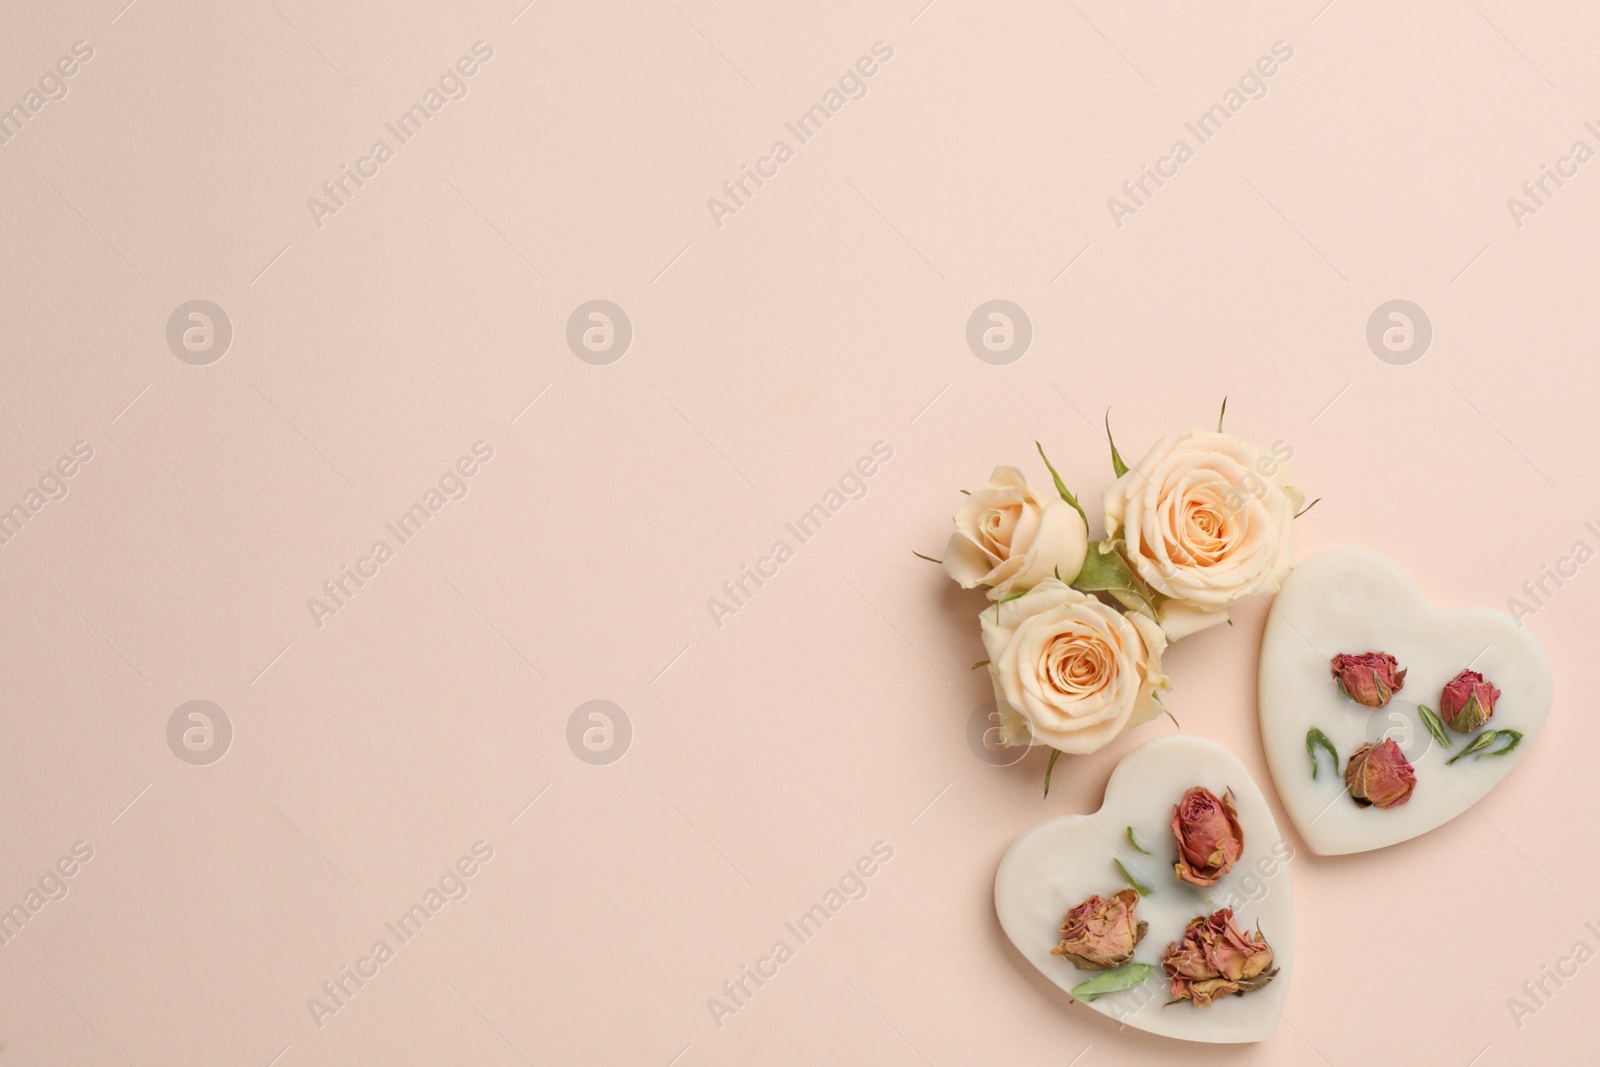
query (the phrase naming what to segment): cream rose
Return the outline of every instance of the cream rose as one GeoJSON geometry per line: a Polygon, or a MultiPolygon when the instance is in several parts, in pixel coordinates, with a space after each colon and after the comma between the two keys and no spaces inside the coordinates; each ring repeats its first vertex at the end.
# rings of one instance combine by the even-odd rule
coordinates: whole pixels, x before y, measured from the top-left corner
{"type": "Polygon", "coordinates": [[[1088,753],[1103,746],[1128,727],[1144,722],[1162,713],[1154,692],[1168,684],[1159,664],[1168,640],[1159,625],[1145,615],[1121,612],[1051,577],[1044,580],[1025,595],[982,611],[980,623],[1000,715],[1002,740],[1011,745],[1041,743],[1068,753],[1088,753]]]}
{"type": "Polygon", "coordinates": [[[971,494],[954,518],[956,530],[948,542],[943,561],[946,572],[964,588],[989,586],[988,596],[994,601],[1032,588],[1046,577],[1058,576],[1067,583],[1077,578],[1086,556],[1088,540],[1086,523],[1076,508],[1057,497],[1040,502],[1029,489],[1021,471],[1011,466],[996,466],[987,487],[971,494]]]}
{"type": "Polygon", "coordinates": [[[1173,640],[1227,620],[1227,607],[1247,596],[1275,593],[1292,566],[1292,522],[1305,497],[1289,483],[1288,463],[1293,450],[1281,442],[1269,451],[1224,433],[1195,430],[1159,441],[1142,460],[1105,491],[1103,502],[1108,539],[1123,538],[1131,567],[1161,598],[1157,604],[1167,636],[1173,640]]]}

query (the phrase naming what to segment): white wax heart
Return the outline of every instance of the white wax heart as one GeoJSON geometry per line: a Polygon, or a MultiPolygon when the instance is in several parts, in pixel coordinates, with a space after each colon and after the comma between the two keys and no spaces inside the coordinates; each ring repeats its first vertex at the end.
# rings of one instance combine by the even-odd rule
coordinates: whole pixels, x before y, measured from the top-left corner
{"type": "Polygon", "coordinates": [[[1553,701],[1553,677],[1547,658],[1531,632],[1500,612],[1479,608],[1434,610],[1401,567],[1377,553],[1357,548],[1337,548],[1318,553],[1299,563],[1274,601],[1263,639],[1258,697],[1263,746],[1278,793],[1297,830],[1314,852],[1329,855],[1366,851],[1404,841],[1440,826],[1482,799],[1529,751],[1553,701]],[[1443,685],[1469,666],[1502,690],[1486,728],[1514,729],[1525,735],[1517,749],[1503,756],[1468,756],[1447,767],[1445,761],[1465,747],[1470,737],[1446,728],[1449,749],[1432,739],[1417,710],[1419,704],[1438,712],[1443,685]],[[1359,806],[1346,794],[1343,773],[1350,755],[1365,741],[1380,741],[1386,733],[1396,741],[1416,770],[1416,787],[1408,801],[1387,810],[1359,806]],[[1330,672],[1330,660],[1337,653],[1389,652],[1407,672],[1402,688],[1385,708],[1368,709],[1341,693],[1330,672]],[[1322,730],[1340,755],[1337,769],[1323,752],[1315,779],[1305,739],[1312,726],[1322,730]]]}
{"type": "Polygon", "coordinates": [[[1086,1006],[1122,1023],[1161,1035],[1198,1042],[1229,1043],[1261,1041],[1274,1032],[1287,993],[1294,955],[1293,900],[1287,865],[1293,854],[1281,837],[1264,796],[1243,765],[1222,746],[1199,737],[1177,734],[1151,740],[1126,756],[1111,775],[1102,807],[1092,815],[1060,816],[1022,833],[1008,850],[997,871],[994,902],[1001,926],[1017,950],[1054,983],[1066,991],[1105,972],[1083,970],[1050,952],[1060,941],[1059,929],[1067,911],[1095,893],[1107,897],[1128,885],[1113,862],[1119,860],[1156,891],[1139,901],[1135,917],[1149,923],[1148,933],[1135,950],[1135,961],[1156,964],[1192,919],[1231,905],[1240,929],[1259,929],[1272,948],[1279,975],[1263,989],[1240,996],[1225,996],[1202,1008],[1186,1001],[1169,1006],[1169,981],[1159,972],[1139,987],[1095,998],[1086,1006]],[[1178,848],[1170,827],[1174,808],[1186,790],[1198,784],[1220,796],[1231,789],[1244,833],[1244,853],[1231,870],[1213,887],[1202,889],[1180,881],[1173,870],[1178,848]],[[1131,825],[1150,856],[1136,850],[1125,835],[1131,825]]]}

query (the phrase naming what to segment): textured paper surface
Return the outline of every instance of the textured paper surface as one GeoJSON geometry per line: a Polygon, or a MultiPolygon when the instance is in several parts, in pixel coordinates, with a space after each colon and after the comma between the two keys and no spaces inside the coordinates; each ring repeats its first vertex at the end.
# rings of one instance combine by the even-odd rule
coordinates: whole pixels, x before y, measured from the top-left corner
{"type": "MultiPolygon", "coordinates": [[[[1183,1050],[1195,1063],[1349,1064],[1379,1047],[1404,1060],[1460,1065],[1584,1060],[1600,976],[1573,948],[1599,949],[1592,825],[1599,734],[1583,703],[1600,579],[1573,543],[1600,548],[1594,455],[1597,162],[1574,163],[1575,140],[1600,150],[1595,16],[1494,0],[1397,6],[1350,0],[1185,9],[1088,3],[397,3],[22,2],[0,11],[0,107],[23,106],[0,149],[1,508],[19,507],[81,440],[93,453],[0,549],[5,744],[0,747],[0,905],[20,904],[61,861],[75,873],[0,949],[0,1064],[473,1064],[1166,1063],[1179,1047],[1074,1007],[1010,948],[991,911],[995,865],[1018,832],[1056,814],[1095,809],[1119,756],[1174,726],[1152,722],[1091,757],[1063,759],[1042,801],[1043,753],[1003,768],[976,759],[966,727],[989,696],[974,617],[980,603],[910,553],[940,554],[959,495],[1007,461],[1047,488],[1036,438],[1098,519],[1106,409],[1130,461],[1166,431],[1212,423],[1225,393],[1233,432],[1293,447],[1295,480],[1322,503],[1297,524],[1298,553],[1353,543],[1388,553],[1442,606],[1526,600],[1563,694],[1524,766],[1471,812],[1400,850],[1324,860],[1296,844],[1297,969],[1277,1032],[1252,1050],[1183,1050]],[[319,1027],[307,1003],[383,939],[393,955],[319,1027]],[[464,888],[405,942],[387,931],[465,858],[464,888]],[[206,766],[177,757],[222,739],[178,708],[201,699],[227,714],[227,754],[206,766]],[[1507,203],[1549,165],[1571,174],[1515,215],[1507,203]],[[843,904],[804,942],[787,930],[832,890],[843,904]],[[803,539],[788,530],[833,490],[841,505],[803,539]],[[707,601],[743,579],[739,610],[715,619],[707,601]],[[306,604],[337,579],[349,590],[319,619],[306,604]],[[421,504],[430,517],[404,541],[386,528],[421,504]],[[743,177],[738,211],[707,208],[743,177]]],[[[1167,655],[1182,729],[1220,741],[1266,784],[1253,697],[1264,602],[1167,655]]]]}

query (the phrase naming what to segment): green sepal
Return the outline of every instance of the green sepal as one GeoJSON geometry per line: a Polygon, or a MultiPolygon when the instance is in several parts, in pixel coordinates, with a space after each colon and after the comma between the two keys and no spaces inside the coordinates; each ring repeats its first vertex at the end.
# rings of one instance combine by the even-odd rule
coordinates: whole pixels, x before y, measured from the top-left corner
{"type": "Polygon", "coordinates": [[[1114,858],[1114,862],[1124,879],[1143,897],[1151,896],[1155,891],[1154,887],[1143,881],[1130,871],[1126,865],[1119,859],[1114,858]]]}
{"type": "Polygon", "coordinates": [[[1428,731],[1433,738],[1447,748],[1452,747],[1452,742],[1449,738],[1444,725],[1438,715],[1425,705],[1418,705],[1419,713],[1428,731]]]}
{"type": "Polygon", "coordinates": [[[1337,751],[1331,741],[1323,731],[1313,726],[1308,731],[1306,737],[1306,748],[1311,761],[1313,772],[1313,779],[1318,778],[1319,766],[1317,758],[1317,751],[1319,747],[1326,750],[1332,760],[1334,770],[1338,772],[1339,758],[1337,751]]]}
{"type": "Polygon", "coordinates": [[[1130,844],[1139,852],[1146,855],[1152,855],[1151,851],[1145,847],[1141,840],[1131,825],[1126,828],[1126,837],[1130,844]]]}
{"type": "Polygon", "coordinates": [[[1451,723],[1451,728],[1465,734],[1469,734],[1485,725],[1491,713],[1485,710],[1474,689],[1466,704],[1458,710],[1451,723]]]}
{"type": "Polygon", "coordinates": [[[1465,748],[1445,762],[1448,767],[1464,757],[1481,753],[1494,744],[1498,730],[1487,730],[1472,739],[1465,748]]]}
{"type": "Polygon", "coordinates": [[[1473,738],[1466,748],[1447,761],[1447,766],[1468,755],[1480,758],[1484,755],[1497,756],[1508,754],[1517,748],[1525,737],[1522,732],[1510,729],[1486,730],[1473,738]],[[1497,744],[1501,747],[1491,747],[1497,744]]]}
{"type": "Polygon", "coordinates": [[[1071,991],[1072,996],[1087,1003],[1102,995],[1132,988],[1142,984],[1161,969],[1156,965],[1145,963],[1131,963],[1114,971],[1106,972],[1076,986],[1071,991]]]}
{"type": "Polygon", "coordinates": [[[1046,774],[1044,780],[1044,796],[1048,797],[1054,765],[1061,754],[1061,750],[1052,748],[1047,767],[1046,774]]]}
{"type": "Polygon", "coordinates": [[[1505,729],[1494,731],[1499,739],[1505,739],[1508,743],[1485,754],[1498,757],[1507,754],[1514,750],[1522,741],[1524,736],[1520,731],[1505,729]]]}
{"type": "Polygon", "coordinates": [[[1109,425],[1109,408],[1105,417],[1105,427],[1111,454],[1112,463],[1115,475],[1119,478],[1126,474],[1129,468],[1120,455],[1115,445],[1109,425]]]}
{"type": "Polygon", "coordinates": [[[1018,599],[1026,595],[1028,590],[1010,593],[995,602],[996,616],[996,624],[998,625],[1000,617],[999,609],[1002,604],[1014,600],[1018,599]]]}
{"type": "Polygon", "coordinates": [[[1090,542],[1083,566],[1071,587],[1086,592],[1119,591],[1133,595],[1143,602],[1152,617],[1160,619],[1150,590],[1136,575],[1120,551],[1121,540],[1090,542]]]}
{"type": "Polygon", "coordinates": [[[1041,445],[1036,440],[1036,446],[1042,459],[1053,478],[1056,489],[1061,498],[1076,510],[1087,526],[1087,516],[1078,499],[1067,488],[1062,478],[1044,453],[1041,445]]]}

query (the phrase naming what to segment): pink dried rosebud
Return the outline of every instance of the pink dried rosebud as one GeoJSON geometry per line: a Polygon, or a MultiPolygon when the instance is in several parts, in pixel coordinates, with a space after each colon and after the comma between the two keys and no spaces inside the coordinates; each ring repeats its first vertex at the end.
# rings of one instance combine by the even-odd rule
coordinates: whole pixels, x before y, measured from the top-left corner
{"type": "Polygon", "coordinates": [[[1464,670],[1444,686],[1440,699],[1440,714],[1444,722],[1459,733],[1470,733],[1482,727],[1493,714],[1495,703],[1501,694],[1500,690],[1476,671],[1464,670]]]}
{"type": "Polygon", "coordinates": [[[1234,924],[1232,908],[1224,908],[1208,916],[1196,917],[1189,922],[1180,940],[1170,944],[1161,964],[1170,980],[1170,991],[1174,1001],[1187,1000],[1198,1006],[1209,1005],[1216,997],[1228,994],[1239,995],[1262,988],[1277,974],[1271,947],[1260,933],[1241,930],[1234,924]]]}
{"type": "Polygon", "coordinates": [[[1404,803],[1412,796],[1416,782],[1415,771],[1393,739],[1386,739],[1380,745],[1364,744],[1350,757],[1345,773],[1345,781],[1351,796],[1359,806],[1375,806],[1380,809],[1388,809],[1404,803]]]}
{"type": "Polygon", "coordinates": [[[1063,939],[1052,951],[1053,955],[1065,957],[1081,969],[1113,970],[1132,960],[1134,948],[1147,932],[1148,923],[1136,920],[1135,910],[1140,897],[1134,889],[1123,889],[1108,899],[1095,894],[1069,911],[1061,927],[1063,939]]]}
{"type": "Polygon", "coordinates": [[[1203,787],[1190,788],[1175,807],[1171,827],[1178,844],[1179,857],[1175,870],[1179,878],[1196,886],[1207,887],[1214,885],[1242,855],[1244,835],[1230,790],[1222,799],[1203,787]]]}
{"type": "Polygon", "coordinates": [[[1403,687],[1406,669],[1397,669],[1397,660],[1390,654],[1378,652],[1370,652],[1357,655],[1339,653],[1331,660],[1331,672],[1342,692],[1358,703],[1368,707],[1382,707],[1390,701],[1394,693],[1403,687]]]}

